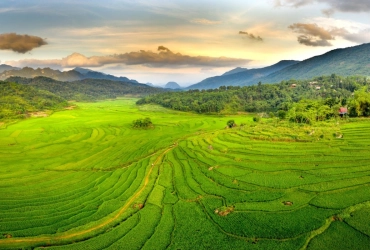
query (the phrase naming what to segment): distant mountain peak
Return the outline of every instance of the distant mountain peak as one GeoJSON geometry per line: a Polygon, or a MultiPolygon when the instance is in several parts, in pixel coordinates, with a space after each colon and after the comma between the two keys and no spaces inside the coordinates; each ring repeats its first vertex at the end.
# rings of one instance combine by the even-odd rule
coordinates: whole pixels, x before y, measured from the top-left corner
{"type": "Polygon", "coordinates": [[[236,68],[235,68],[231,70],[224,73],[223,76],[225,75],[229,75],[242,72],[245,71],[249,70],[246,68],[238,67],[236,68]]]}
{"type": "Polygon", "coordinates": [[[180,89],[181,87],[180,85],[175,82],[171,81],[172,82],[168,82],[164,87],[165,88],[176,89],[180,89]]]}

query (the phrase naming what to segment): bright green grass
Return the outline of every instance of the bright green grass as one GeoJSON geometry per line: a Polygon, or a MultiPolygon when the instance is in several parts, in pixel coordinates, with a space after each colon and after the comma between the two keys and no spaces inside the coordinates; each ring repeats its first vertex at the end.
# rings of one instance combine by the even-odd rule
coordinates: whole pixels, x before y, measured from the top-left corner
{"type": "Polygon", "coordinates": [[[209,116],[178,112],[151,105],[136,107],[134,98],[92,103],[78,103],[79,109],[58,112],[46,118],[33,118],[0,128],[0,249],[44,248],[59,249],[299,249],[368,249],[370,240],[369,207],[370,201],[370,122],[366,120],[336,124],[323,123],[313,127],[288,124],[274,120],[253,123],[252,116],[209,116]],[[131,128],[132,120],[150,117],[155,127],[146,131],[131,128]],[[229,119],[246,124],[244,128],[224,129],[229,119]],[[57,237],[91,229],[95,229],[69,239],[62,239],[57,237]],[[339,131],[344,135],[341,140],[332,135],[339,131]],[[29,237],[36,237],[36,242],[29,241],[29,237]],[[221,211],[230,211],[222,216],[221,211]],[[12,242],[19,239],[24,242],[12,242]]]}

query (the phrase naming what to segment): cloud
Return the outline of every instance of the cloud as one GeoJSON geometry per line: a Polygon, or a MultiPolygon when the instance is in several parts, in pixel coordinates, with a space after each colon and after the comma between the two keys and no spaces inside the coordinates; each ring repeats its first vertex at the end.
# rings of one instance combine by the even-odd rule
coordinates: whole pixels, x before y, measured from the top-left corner
{"type": "Polygon", "coordinates": [[[330,8],[328,9],[323,10],[323,13],[327,15],[332,15],[335,11],[346,12],[370,12],[370,1],[368,0],[275,0],[275,6],[280,7],[284,6],[291,7],[296,7],[296,8],[315,3],[324,3],[330,6],[330,8]]]}
{"type": "Polygon", "coordinates": [[[105,56],[95,56],[87,57],[78,53],[74,53],[62,59],[44,60],[39,60],[31,59],[16,61],[7,61],[8,64],[20,67],[28,66],[35,67],[49,67],[58,68],[81,67],[97,67],[114,64],[135,65],[140,65],[152,68],[170,68],[193,67],[228,67],[244,65],[252,60],[247,59],[220,57],[198,56],[192,56],[175,53],[163,46],[158,46],[158,53],[143,50],[136,52],[132,52],[121,54],[117,54],[105,56]]]}
{"type": "Polygon", "coordinates": [[[334,40],[335,38],[331,32],[320,27],[316,24],[295,23],[287,27],[291,29],[296,33],[302,34],[297,37],[298,41],[298,42],[307,46],[332,46],[332,44],[328,41],[330,40],[334,40]]]}
{"type": "Polygon", "coordinates": [[[35,36],[27,35],[19,35],[15,33],[3,33],[5,34],[0,34],[0,50],[11,50],[15,52],[22,53],[24,53],[23,54],[36,48],[47,44],[47,42],[43,39],[39,37],[35,36]]]}
{"type": "Polygon", "coordinates": [[[189,21],[192,23],[206,25],[212,25],[222,23],[219,21],[214,21],[202,18],[198,19],[193,19],[189,21]]]}
{"type": "Polygon", "coordinates": [[[368,0],[319,0],[319,2],[323,2],[328,4],[330,5],[332,10],[334,11],[349,12],[369,12],[370,10],[370,1],[368,0]]]}
{"type": "Polygon", "coordinates": [[[352,33],[347,30],[343,28],[339,28],[341,29],[333,29],[332,32],[333,34],[341,37],[349,41],[360,44],[370,42],[370,29],[367,29],[361,30],[355,33],[352,33]]]}
{"type": "Polygon", "coordinates": [[[296,7],[296,8],[307,5],[313,3],[314,3],[315,0],[275,0],[275,6],[280,7],[286,6],[291,7],[296,7]]]}
{"type": "Polygon", "coordinates": [[[296,33],[301,34],[297,38],[299,43],[309,46],[332,46],[332,44],[328,41],[335,40],[335,37],[341,37],[345,40],[360,44],[370,42],[370,28],[361,30],[357,31],[359,32],[352,33],[345,28],[341,28],[333,27],[329,30],[323,28],[318,26],[317,24],[312,24],[296,23],[289,26],[288,28],[292,29],[296,33]]]}
{"type": "Polygon", "coordinates": [[[239,34],[244,36],[245,37],[246,37],[251,40],[261,42],[264,40],[259,36],[256,36],[251,33],[250,33],[243,31],[239,31],[239,34]]]}
{"type": "Polygon", "coordinates": [[[171,51],[167,48],[163,46],[158,46],[158,49],[156,50],[161,51],[165,51],[169,52],[171,51]]]}

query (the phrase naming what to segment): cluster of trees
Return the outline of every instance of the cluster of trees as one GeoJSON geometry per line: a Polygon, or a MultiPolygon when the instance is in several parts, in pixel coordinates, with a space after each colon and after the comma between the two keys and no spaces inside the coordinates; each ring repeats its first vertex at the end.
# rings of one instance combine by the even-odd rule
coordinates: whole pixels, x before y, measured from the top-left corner
{"type": "Polygon", "coordinates": [[[23,85],[15,83],[5,82],[0,81],[0,120],[13,119],[19,119],[26,118],[29,112],[39,111],[46,110],[57,110],[67,106],[68,105],[67,101],[62,98],[55,95],[47,91],[43,90],[39,90],[27,85],[23,85]]]}
{"type": "MultiPolygon", "coordinates": [[[[367,86],[370,82],[366,77],[359,77],[355,76],[347,77],[341,77],[334,74],[330,76],[325,76],[319,77],[309,80],[304,80],[298,81],[294,80],[284,81],[278,84],[261,84],[243,87],[233,86],[222,86],[218,89],[202,90],[190,90],[186,92],[162,93],[145,97],[139,100],[137,104],[155,103],[163,106],[169,108],[182,111],[193,111],[199,113],[238,112],[236,111],[257,112],[270,112],[282,119],[286,118],[299,122],[308,122],[316,120],[323,120],[337,115],[339,107],[348,105],[348,101],[353,99],[353,92],[367,86]]],[[[357,108],[355,113],[363,115],[367,113],[359,110],[364,108],[357,108]]],[[[357,107],[363,107],[365,104],[357,102],[357,107]]],[[[365,96],[363,94],[355,94],[355,100],[357,95],[365,96]]]]}
{"type": "Polygon", "coordinates": [[[370,116],[370,93],[366,87],[354,92],[354,98],[351,99],[348,106],[349,106],[349,115],[352,117],[363,116],[367,117],[370,116]]]}
{"type": "Polygon", "coordinates": [[[153,126],[153,124],[150,118],[146,117],[148,118],[138,119],[133,121],[132,126],[134,128],[152,128],[153,126]]]}

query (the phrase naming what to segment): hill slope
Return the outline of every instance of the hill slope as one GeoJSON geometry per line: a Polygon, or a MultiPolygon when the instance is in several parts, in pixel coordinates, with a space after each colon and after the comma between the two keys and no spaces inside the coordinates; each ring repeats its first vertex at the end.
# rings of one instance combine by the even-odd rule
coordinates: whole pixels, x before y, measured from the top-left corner
{"type": "Polygon", "coordinates": [[[247,69],[243,70],[240,72],[236,71],[237,73],[230,74],[230,71],[221,76],[217,76],[206,79],[196,84],[187,87],[187,89],[212,89],[217,88],[221,86],[233,86],[248,85],[252,85],[249,83],[257,83],[259,78],[270,74],[292,65],[298,63],[298,61],[290,60],[284,60],[272,65],[267,67],[247,70],[247,69]]]}
{"type": "Polygon", "coordinates": [[[352,47],[333,50],[322,55],[313,57],[296,64],[292,65],[281,70],[273,73],[260,79],[261,83],[273,83],[291,79],[307,79],[318,76],[336,74],[343,76],[360,75],[370,76],[370,43],[352,47]]]}
{"type": "Polygon", "coordinates": [[[0,120],[4,119],[23,118],[27,117],[29,112],[39,111],[46,110],[52,110],[59,109],[68,105],[66,101],[62,98],[55,95],[47,91],[37,89],[31,86],[24,85],[11,82],[4,82],[0,81],[0,91],[1,95],[0,102],[0,120]]]}
{"type": "Polygon", "coordinates": [[[7,79],[7,81],[33,86],[38,89],[48,91],[68,100],[85,101],[92,101],[100,99],[115,98],[118,96],[129,95],[137,95],[141,96],[154,93],[164,92],[165,90],[159,88],[155,88],[142,84],[98,79],[85,79],[77,81],[69,82],[58,81],[50,78],[38,76],[40,77],[31,78],[13,77],[7,79]]]}

